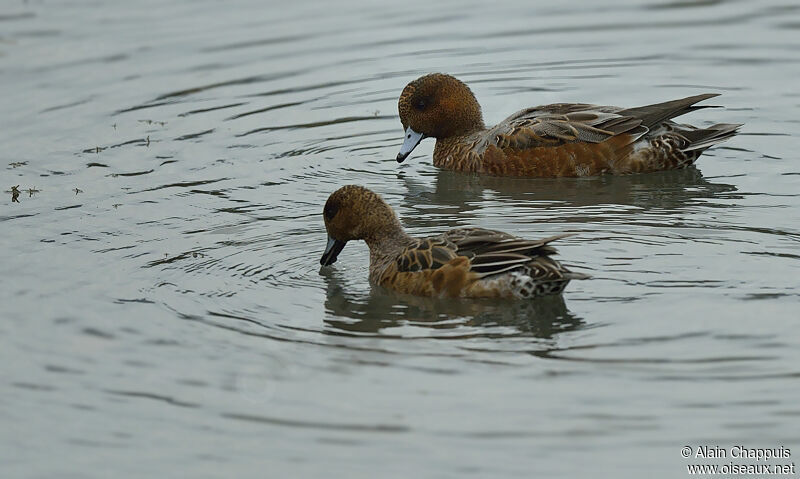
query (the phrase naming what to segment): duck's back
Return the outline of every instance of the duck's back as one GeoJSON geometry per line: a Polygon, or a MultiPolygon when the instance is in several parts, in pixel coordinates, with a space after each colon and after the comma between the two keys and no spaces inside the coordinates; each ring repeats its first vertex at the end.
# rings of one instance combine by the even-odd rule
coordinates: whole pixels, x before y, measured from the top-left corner
{"type": "Polygon", "coordinates": [[[551,257],[556,251],[549,243],[566,235],[556,236],[539,240],[524,240],[502,232],[480,229],[455,229],[438,236],[418,240],[417,244],[405,248],[382,274],[379,283],[396,291],[431,296],[469,297],[507,297],[526,298],[561,293],[571,279],[582,278],[586,275],[573,273],[551,257]]]}
{"type": "Polygon", "coordinates": [[[618,107],[560,103],[525,109],[510,116],[494,127],[464,136],[438,139],[434,155],[434,164],[440,167],[462,171],[502,176],[569,177],[634,173],[682,168],[692,164],[705,149],[733,136],[740,125],[720,124],[703,129],[675,123],[670,119],[700,108],[695,103],[718,95],[706,94],[637,108],[623,109],[618,107]]]}

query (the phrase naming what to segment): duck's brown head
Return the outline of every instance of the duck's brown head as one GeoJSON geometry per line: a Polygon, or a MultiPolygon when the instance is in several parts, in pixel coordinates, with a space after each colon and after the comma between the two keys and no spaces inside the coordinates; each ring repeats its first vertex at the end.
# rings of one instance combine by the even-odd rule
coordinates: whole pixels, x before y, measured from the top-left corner
{"type": "Polygon", "coordinates": [[[404,142],[397,157],[397,162],[402,162],[424,137],[444,138],[466,134],[484,127],[480,105],[467,85],[450,75],[439,73],[433,73],[421,77],[408,84],[403,91],[399,100],[399,114],[405,135],[404,142]]]}
{"type": "Polygon", "coordinates": [[[365,240],[369,242],[377,239],[384,235],[390,234],[400,227],[398,219],[392,209],[379,195],[364,187],[355,185],[349,185],[341,188],[330,195],[324,207],[323,213],[324,221],[328,235],[328,243],[320,261],[323,266],[333,264],[348,240],[365,240]]]}

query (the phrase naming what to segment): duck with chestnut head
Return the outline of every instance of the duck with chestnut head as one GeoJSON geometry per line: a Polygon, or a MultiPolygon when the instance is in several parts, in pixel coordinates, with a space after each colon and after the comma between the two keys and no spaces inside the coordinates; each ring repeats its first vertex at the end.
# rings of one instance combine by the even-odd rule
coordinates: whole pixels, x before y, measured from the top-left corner
{"type": "Polygon", "coordinates": [[[405,136],[396,160],[402,163],[425,137],[436,138],[433,160],[435,167],[471,173],[501,176],[550,177],[570,177],[651,172],[682,168],[692,165],[706,149],[734,136],[741,124],[717,124],[703,129],[676,123],[671,119],[704,107],[695,104],[718,95],[710,93],[634,108],[625,108],[585,104],[559,103],[523,109],[490,128],[485,127],[480,105],[468,86],[453,76],[434,72],[419,78],[406,85],[399,99],[399,113],[405,136]]]}
{"type": "Polygon", "coordinates": [[[456,228],[428,238],[412,238],[404,230],[393,210],[379,195],[362,186],[350,185],[341,188],[330,195],[323,210],[323,216],[328,236],[328,243],[320,261],[324,267],[333,264],[348,241],[365,240],[370,250],[370,282],[399,292],[423,296],[450,297],[477,297],[527,299],[545,295],[560,294],[572,279],[585,279],[586,275],[572,272],[553,258],[556,251],[549,243],[571,235],[565,234],[537,240],[526,240],[503,232],[477,228],[456,228]]]}

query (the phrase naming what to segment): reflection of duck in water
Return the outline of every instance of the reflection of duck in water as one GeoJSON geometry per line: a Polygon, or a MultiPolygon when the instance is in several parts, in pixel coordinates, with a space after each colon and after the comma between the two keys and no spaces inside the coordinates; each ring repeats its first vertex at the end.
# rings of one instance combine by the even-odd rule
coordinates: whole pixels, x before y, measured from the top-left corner
{"type": "Polygon", "coordinates": [[[525,240],[503,232],[474,228],[452,229],[440,235],[421,239],[413,238],[406,234],[393,211],[380,196],[361,186],[350,185],[341,188],[330,195],[323,213],[329,240],[320,262],[324,266],[333,264],[348,240],[365,240],[370,249],[370,280],[374,283],[399,292],[424,296],[488,298],[528,298],[561,293],[571,279],[584,279],[586,275],[571,272],[551,257],[557,252],[548,244],[567,235],[561,235],[538,240],[525,240]]]}
{"type": "Polygon", "coordinates": [[[330,268],[324,268],[320,273],[326,282],[325,311],[335,316],[324,321],[340,333],[378,333],[383,330],[400,327],[411,322],[420,327],[426,326],[434,329],[451,330],[469,326],[487,328],[487,335],[495,334],[488,328],[499,327],[514,328],[518,334],[545,339],[549,339],[562,332],[577,330],[585,323],[568,310],[561,295],[545,296],[534,301],[476,300],[467,301],[449,298],[431,298],[400,294],[384,288],[373,286],[369,293],[359,294],[350,293],[356,288],[347,285],[348,280],[340,271],[330,268]]]}
{"type": "Polygon", "coordinates": [[[560,103],[523,109],[490,129],[484,125],[480,106],[469,88],[463,83],[450,75],[435,73],[418,78],[406,86],[399,99],[399,113],[406,137],[396,160],[401,163],[425,136],[437,138],[432,161],[435,166],[450,170],[487,175],[526,177],[579,177],[609,174],[643,173],[684,168],[692,164],[706,149],[734,136],[741,124],[719,124],[704,128],[675,123],[672,119],[703,107],[694,104],[718,95],[706,94],[634,108],[560,103]]]}
{"type": "MultiPolygon", "coordinates": [[[[554,204],[560,207],[577,207],[601,205],[614,205],[633,206],[644,210],[654,209],[677,211],[702,199],[704,204],[713,206],[713,199],[723,199],[742,198],[734,193],[737,189],[734,185],[709,182],[696,167],[660,172],[643,175],[608,176],[588,178],[518,178],[466,175],[462,173],[440,170],[435,173],[434,190],[417,178],[407,175],[399,175],[406,185],[405,206],[414,209],[427,208],[432,204],[436,205],[437,221],[446,223],[446,217],[464,219],[470,216],[470,212],[480,210],[488,195],[506,205],[528,205],[532,208],[541,208],[545,205],[554,204]]],[[[415,215],[404,219],[408,226],[430,226],[430,219],[422,215],[415,215]]],[[[447,226],[456,226],[455,220],[447,226]]]]}

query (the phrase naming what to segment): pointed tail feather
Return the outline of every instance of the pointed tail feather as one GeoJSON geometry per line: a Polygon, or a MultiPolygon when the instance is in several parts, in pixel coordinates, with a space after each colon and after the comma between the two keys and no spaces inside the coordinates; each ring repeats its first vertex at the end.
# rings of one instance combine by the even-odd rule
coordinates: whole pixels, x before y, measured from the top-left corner
{"type": "Polygon", "coordinates": [[[714,93],[691,96],[686,98],[619,111],[620,115],[628,116],[640,119],[643,125],[649,128],[656,126],[667,120],[674,118],[699,109],[708,108],[714,106],[696,106],[695,103],[718,96],[720,94],[714,93]]]}
{"type": "Polygon", "coordinates": [[[678,133],[689,141],[688,145],[680,150],[684,152],[691,152],[693,151],[700,152],[712,146],[727,140],[737,134],[742,124],[716,124],[707,128],[677,131],[678,133]]]}
{"type": "Polygon", "coordinates": [[[566,271],[563,275],[565,279],[572,280],[582,280],[591,279],[592,277],[591,275],[587,274],[570,271],[566,271]]]}

